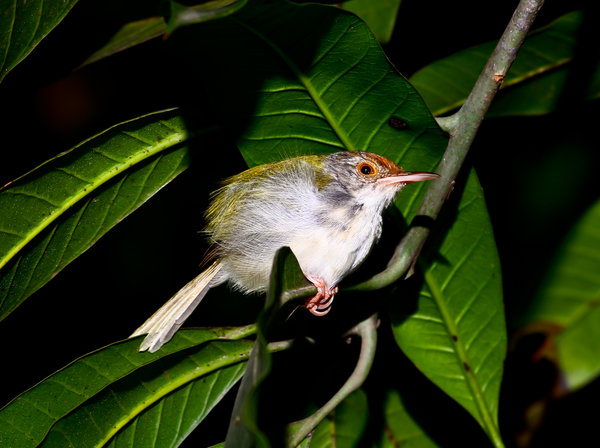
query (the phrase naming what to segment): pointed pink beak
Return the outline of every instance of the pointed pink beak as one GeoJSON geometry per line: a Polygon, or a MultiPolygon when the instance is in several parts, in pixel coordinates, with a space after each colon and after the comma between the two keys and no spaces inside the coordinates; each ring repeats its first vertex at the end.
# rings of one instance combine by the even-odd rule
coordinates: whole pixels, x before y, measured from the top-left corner
{"type": "Polygon", "coordinates": [[[423,172],[403,172],[398,174],[382,178],[376,181],[377,183],[385,185],[396,184],[400,183],[405,184],[423,181],[432,180],[440,177],[437,173],[423,172]]]}

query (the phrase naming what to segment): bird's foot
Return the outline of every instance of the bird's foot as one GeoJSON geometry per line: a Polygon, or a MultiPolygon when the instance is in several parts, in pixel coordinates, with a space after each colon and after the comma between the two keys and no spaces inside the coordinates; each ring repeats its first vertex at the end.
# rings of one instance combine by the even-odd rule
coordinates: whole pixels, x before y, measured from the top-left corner
{"type": "Polygon", "coordinates": [[[323,316],[329,313],[334,297],[338,291],[338,287],[330,288],[327,287],[322,279],[311,278],[310,281],[314,284],[317,289],[317,295],[307,299],[305,303],[305,308],[313,314],[317,316],[323,316]]]}

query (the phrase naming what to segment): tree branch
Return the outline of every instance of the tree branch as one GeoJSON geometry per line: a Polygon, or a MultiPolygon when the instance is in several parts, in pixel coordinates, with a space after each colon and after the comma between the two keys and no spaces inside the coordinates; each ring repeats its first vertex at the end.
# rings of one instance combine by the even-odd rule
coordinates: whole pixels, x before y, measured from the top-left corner
{"type": "MultiPolygon", "coordinates": [[[[453,116],[439,119],[438,123],[451,134],[447,148],[437,170],[441,178],[431,183],[417,214],[436,219],[448,195],[451,191],[456,177],[463,164],[481,123],[492,101],[504,79],[522,44],[536,16],[545,0],[521,0],[503,34],[461,109],[453,116]]],[[[351,290],[369,290],[382,288],[396,281],[411,271],[429,233],[429,228],[415,226],[410,228],[397,247],[386,269],[367,281],[349,288],[351,290]]]]}

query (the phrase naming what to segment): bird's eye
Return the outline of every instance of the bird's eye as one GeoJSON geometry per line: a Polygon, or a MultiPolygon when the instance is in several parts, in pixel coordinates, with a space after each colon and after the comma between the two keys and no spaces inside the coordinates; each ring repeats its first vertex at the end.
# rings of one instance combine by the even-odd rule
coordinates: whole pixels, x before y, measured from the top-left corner
{"type": "Polygon", "coordinates": [[[372,164],[366,162],[362,162],[364,163],[359,164],[357,168],[360,173],[366,176],[372,176],[376,174],[377,172],[375,168],[372,164]]]}

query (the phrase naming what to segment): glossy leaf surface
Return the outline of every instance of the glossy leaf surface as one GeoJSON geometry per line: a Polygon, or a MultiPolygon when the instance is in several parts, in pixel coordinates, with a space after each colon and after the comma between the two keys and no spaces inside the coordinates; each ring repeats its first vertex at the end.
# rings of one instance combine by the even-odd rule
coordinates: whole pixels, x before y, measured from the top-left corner
{"type": "Polygon", "coordinates": [[[188,166],[187,148],[181,145],[188,135],[183,122],[177,111],[168,111],[150,115],[118,125],[51,160],[0,190],[0,319],[5,317],[24,300],[53,277],[69,263],[92,245],[113,226],[142,204],[188,166]]]}
{"type": "MultiPolygon", "coordinates": [[[[211,22],[199,36],[204,49],[215,50],[202,55],[202,67],[215,98],[234,133],[238,135],[238,145],[250,166],[300,154],[323,153],[344,149],[372,151],[399,162],[409,170],[434,170],[445,148],[446,140],[416,92],[391,66],[366,26],[355,17],[332,8],[314,5],[296,6],[277,3],[264,10],[246,10],[220,22],[211,22]],[[303,46],[296,45],[300,36],[305,36],[304,23],[311,23],[314,31],[303,46]],[[223,74],[236,74],[249,66],[256,68],[247,77],[234,79],[223,74]],[[232,43],[246,41],[243,51],[232,43]],[[219,73],[210,72],[210,67],[219,67],[219,73]],[[232,38],[223,41],[220,32],[232,38]]],[[[467,230],[456,230],[467,244],[476,235],[477,246],[449,243],[444,251],[450,267],[430,275],[441,284],[452,279],[451,288],[475,285],[476,296],[484,298],[475,305],[462,303],[459,308],[470,328],[461,329],[461,335],[495,340],[489,356],[479,347],[472,353],[476,372],[466,375],[487,382],[483,406],[485,415],[482,419],[474,402],[481,394],[470,394],[469,389],[473,382],[464,377],[459,381],[442,381],[437,384],[469,409],[482,424],[495,428],[499,381],[501,376],[505,340],[499,268],[494,241],[482,196],[474,181],[469,188],[470,200],[474,198],[473,213],[467,205],[458,214],[467,213],[461,223],[468,223],[474,212],[475,220],[467,230]],[[479,325],[474,323],[481,303],[493,315],[479,325]],[[491,257],[482,264],[486,252],[491,257]]],[[[413,217],[426,184],[408,186],[399,197],[397,205],[408,221],[413,217]]],[[[449,363],[447,358],[432,360],[428,353],[423,363],[417,355],[416,361],[423,372],[430,377],[443,374],[449,363]]],[[[439,331],[423,333],[420,328],[406,326],[396,330],[429,346],[438,345],[439,331]]],[[[448,352],[457,376],[464,374],[464,367],[453,351],[454,344],[446,332],[448,352]]],[[[447,307],[448,296],[437,297],[440,306],[447,307]]]]}
{"type": "MultiPolygon", "coordinates": [[[[171,342],[155,353],[139,352],[140,338],[117,343],[83,357],[49,377],[15,399],[0,411],[0,445],[18,447],[38,446],[42,441],[49,446],[65,444],[70,439],[79,441],[77,446],[104,446],[113,435],[128,438],[134,429],[126,425],[140,418],[134,425],[153,429],[145,435],[158,440],[169,435],[172,428],[164,434],[153,435],[157,427],[164,423],[166,428],[175,421],[188,426],[179,431],[186,435],[204,415],[197,401],[204,400],[208,409],[216,403],[241,374],[244,369],[237,364],[248,358],[252,345],[251,341],[236,340],[253,332],[253,327],[182,330],[176,334],[171,342]],[[186,403],[191,396],[196,397],[196,403],[186,403]],[[184,388],[177,391],[175,396],[170,395],[179,387],[184,388]],[[193,383],[200,377],[204,378],[197,384],[193,383]]],[[[161,444],[155,446],[172,446],[161,444]]]]}
{"type": "Polygon", "coordinates": [[[396,21],[396,17],[400,6],[401,0],[350,0],[341,4],[341,8],[354,13],[364,21],[365,21],[379,42],[384,44],[390,41],[396,21]]]}
{"type": "MultiPolygon", "coordinates": [[[[194,38],[200,43],[189,57],[202,63],[200,68],[216,104],[221,108],[221,115],[229,126],[247,163],[252,166],[302,154],[322,154],[346,149],[372,151],[400,163],[408,170],[434,170],[445,148],[447,138],[440,130],[417,93],[404,78],[394,70],[366,25],[355,16],[333,7],[318,5],[294,5],[278,2],[264,7],[246,8],[229,18],[207,23],[193,37],[188,29],[181,29],[182,45],[189,49],[189,39],[194,38]],[[313,32],[305,33],[308,22],[313,32]]],[[[422,183],[408,186],[400,197],[399,206],[406,216],[411,217],[416,211],[418,197],[427,186],[422,183]]]]}
{"type": "MultiPolygon", "coordinates": [[[[573,61],[577,45],[577,39],[584,16],[580,10],[565,15],[549,25],[533,32],[527,37],[507,75],[497,97],[491,107],[488,116],[541,114],[551,112],[559,99],[568,74],[568,68],[573,61]]],[[[441,115],[462,105],[469,93],[497,42],[489,42],[459,52],[426,66],[411,77],[411,82],[423,96],[434,115],[441,115]]],[[[593,98],[600,96],[600,67],[596,67],[586,97],[593,98]]]]}
{"type": "Polygon", "coordinates": [[[498,432],[497,412],[506,346],[506,336],[502,295],[500,264],[482,191],[475,174],[472,170],[458,204],[450,202],[446,204],[446,219],[442,219],[440,225],[448,226],[447,234],[435,234],[423,253],[426,258],[420,265],[424,270],[424,277],[417,304],[409,304],[401,296],[393,303],[394,311],[393,331],[399,346],[424,374],[471,413],[489,435],[498,432]],[[457,208],[455,217],[448,207],[457,208]]]}
{"type": "MultiPolygon", "coordinates": [[[[168,448],[180,445],[189,434],[210,412],[214,407],[240,378],[244,373],[246,366],[245,362],[220,369],[194,380],[190,381],[133,418],[129,418],[128,422],[110,441],[106,446],[111,447],[120,447],[124,446],[144,448],[150,446],[158,448],[168,448]]],[[[192,365],[176,367],[192,372],[192,365]]],[[[135,397],[119,397],[120,400],[132,399],[135,397]]],[[[195,362],[197,357],[192,357],[190,361],[195,362]]],[[[101,405],[111,406],[110,402],[101,405]]]]}
{"type": "Polygon", "coordinates": [[[580,388],[600,376],[600,201],[597,201],[583,216],[566,238],[527,317],[528,323],[536,328],[547,328],[556,349],[557,364],[568,390],[580,388]]]}
{"type": "Polygon", "coordinates": [[[0,4],[0,81],[5,77],[7,73],[25,58],[54,27],[58,25],[78,0],[34,0],[30,1],[14,0],[3,0],[0,4]]]}

